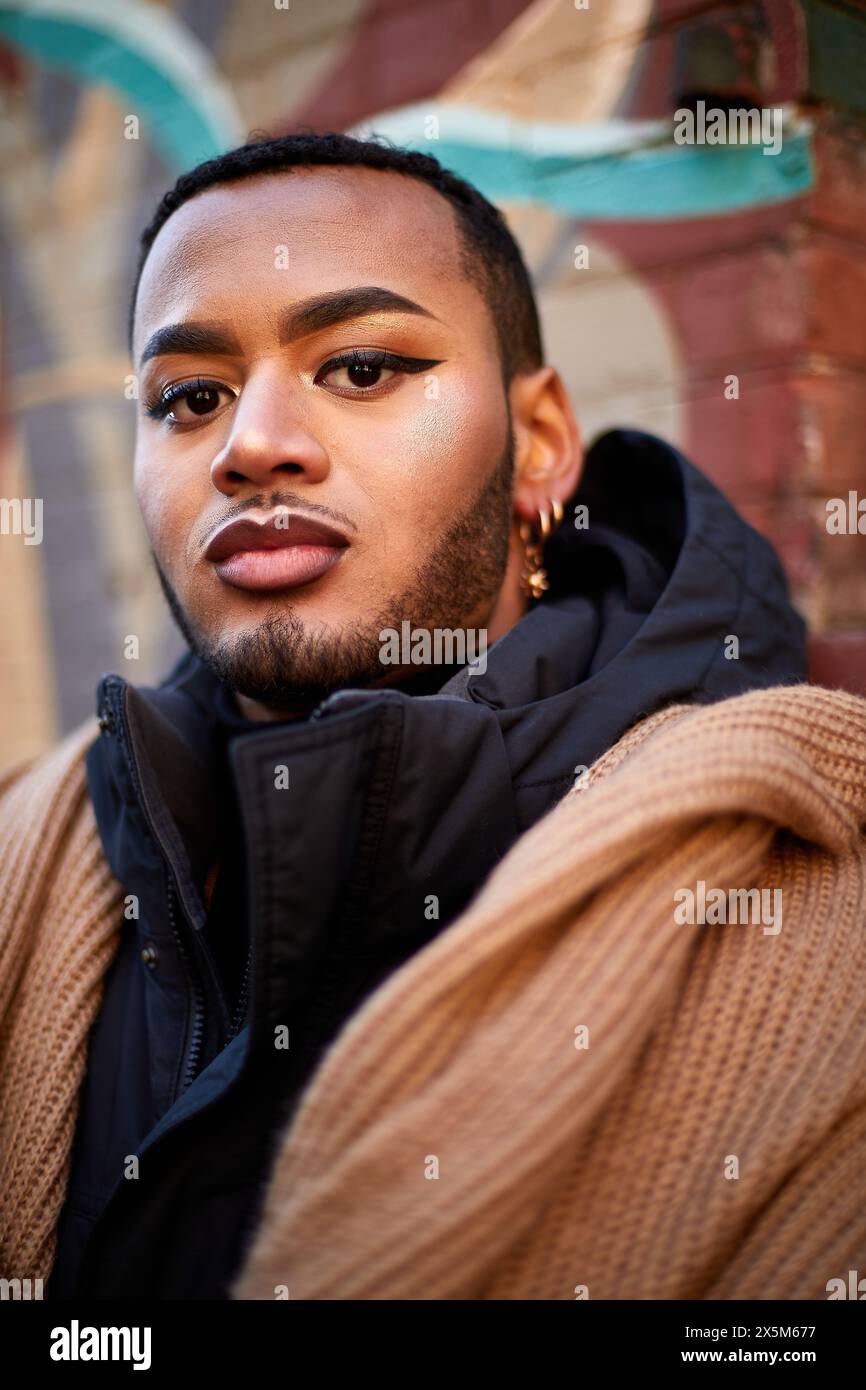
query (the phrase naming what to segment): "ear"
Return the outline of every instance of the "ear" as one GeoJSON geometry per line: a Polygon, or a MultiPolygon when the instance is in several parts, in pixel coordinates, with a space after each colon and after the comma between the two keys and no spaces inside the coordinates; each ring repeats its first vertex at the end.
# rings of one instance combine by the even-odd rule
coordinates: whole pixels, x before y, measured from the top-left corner
{"type": "Polygon", "coordinates": [[[514,514],[523,520],[536,521],[539,509],[549,509],[552,500],[566,501],[574,491],[582,470],[584,457],[580,433],[571,404],[559,374],[553,367],[545,366],[534,372],[515,376],[509,388],[515,446],[514,492],[514,514]]]}

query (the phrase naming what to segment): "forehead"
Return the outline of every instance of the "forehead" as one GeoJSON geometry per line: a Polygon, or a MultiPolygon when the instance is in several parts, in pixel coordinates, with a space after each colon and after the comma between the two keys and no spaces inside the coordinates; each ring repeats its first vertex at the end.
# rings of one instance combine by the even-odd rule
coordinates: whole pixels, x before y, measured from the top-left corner
{"type": "Polygon", "coordinates": [[[134,349],[137,356],[146,334],[161,323],[193,316],[216,318],[269,312],[296,298],[360,284],[376,284],[415,299],[447,323],[488,317],[484,300],[460,264],[463,251],[454,211],[448,201],[423,182],[401,174],[370,169],[301,167],[216,186],[194,196],[171,216],[157,235],[143,270],[136,302],[134,349]]]}

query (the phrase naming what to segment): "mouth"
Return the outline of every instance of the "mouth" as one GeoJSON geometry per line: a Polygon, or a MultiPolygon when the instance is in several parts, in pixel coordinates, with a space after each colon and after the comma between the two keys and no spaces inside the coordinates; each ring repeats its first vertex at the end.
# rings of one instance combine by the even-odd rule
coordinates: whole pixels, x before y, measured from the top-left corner
{"type": "Polygon", "coordinates": [[[320,577],[333,567],[350,544],[348,538],[335,528],[301,514],[280,510],[261,520],[248,516],[228,523],[218,530],[205,551],[205,559],[212,563],[219,578],[234,587],[254,591],[268,591],[300,586],[320,577]]]}

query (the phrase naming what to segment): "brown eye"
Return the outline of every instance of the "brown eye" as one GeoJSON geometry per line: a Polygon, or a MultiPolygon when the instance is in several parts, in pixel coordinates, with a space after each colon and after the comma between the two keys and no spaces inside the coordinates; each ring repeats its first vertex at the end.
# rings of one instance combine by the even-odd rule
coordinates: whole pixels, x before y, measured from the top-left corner
{"type": "Polygon", "coordinates": [[[167,388],[154,400],[145,405],[145,413],[158,420],[164,420],[170,425],[192,424],[205,419],[220,409],[223,404],[234,399],[235,393],[215,382],[203,381],[199,379],[175,384],[167,388]]]}
{"type": "Polygon", "coordinates": [[[231,393],[226,390],[215,386],[203,386],[188,389],[176,396],[169,404],[169,417],[180,423],[188,421],[190,417],[201,418],[213,413],[220,408],[222,395],[231,398],[231,393]]]}
{"type": "Polygon", "coordinates": [[[219,404],[219,392],[214,388],[207,387],[195,390],[183,398],[189,409],[196,415],[204,415],[217,408],[219,404]]]}
{"type": "Polygon", "coordinates": [[[317,385],[326,384],[349,396],[361,397],[365,394],[372,396],[375,388],[389,383],[393,378],[420,373],[438,365],[444,359],[426,359],[409,357],[382,349],[365,347],[352,349],[328,360],[319,371],[315,379],[317,385]]]}
{"type": "Polygon", "coordinates": [[[330,384],[339,387],[369,388],[381,384],[383,379],[383,372],[386,373],[385,380],[390,379],[395,373],[378,363],[364,362],[353,362],[349,364],[333,368],[323,376],[323,380],[330,380],[330,384]],[[343,380],[338,379],[343,375],[343,380]]]}

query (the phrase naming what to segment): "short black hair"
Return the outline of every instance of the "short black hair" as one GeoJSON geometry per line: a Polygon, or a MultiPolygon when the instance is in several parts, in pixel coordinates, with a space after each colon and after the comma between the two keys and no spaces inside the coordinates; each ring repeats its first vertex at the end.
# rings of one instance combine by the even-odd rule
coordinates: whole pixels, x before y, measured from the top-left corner
{"type": "Polygon", "coordinates": [[[128,312],[128,340],[131,351],[136,300],[143,267],[158,232],[176,209],[203,190],[266,172],[277,172],[295,167],[323,165],[391,170],[426,182],[450,202],[456,213],[462,252],[462,268],[481,293],[492,315],[497,335],[503,378],[507,384],[517,373],[533,370],[544,364],[542,338],[533,288],[522,254],[500,211],[470,184],[447,170],[433,156],[396,147],[383,136],[362,140],[340,133],[299,131],[275,137],[250,138],[247,143],[204,162],[179,177],[173,187],[164,194],[151,221],[141,234],[139,255],[128,312]]]}

